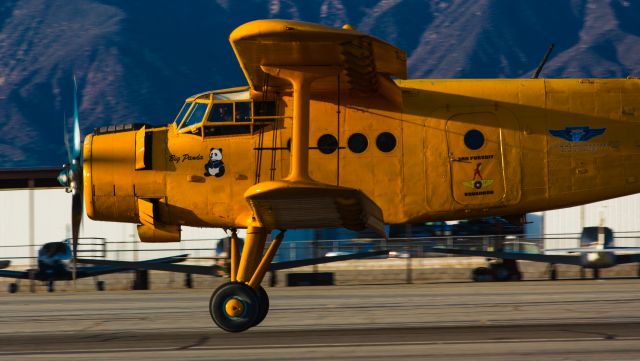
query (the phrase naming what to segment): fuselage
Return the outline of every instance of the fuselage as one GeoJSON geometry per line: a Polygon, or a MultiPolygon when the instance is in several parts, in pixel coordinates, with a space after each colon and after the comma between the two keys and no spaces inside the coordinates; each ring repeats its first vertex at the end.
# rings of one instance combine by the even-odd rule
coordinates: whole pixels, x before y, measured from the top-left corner
{"type": "MultiPolygon", "coordinates": [[[[425,79],[396,81],[402,92],[402,104],[388,102],[382,98],[343,94],[312,94],[310,109],[309,175],[317,182],[360,189],[382,209],[385,223],[391,224],[467,218],[495,215],[513,215],[586,203],[640,192],[640,79],[435,80],[425,79]]],[[[163,226],[246,227],[251,212],[243,193],[255,183],[283,178],[289,173],[293,99],[287,94],[254,94],[240,89],[233,92],[210,92],[189,98],[186,107],[172,124],[165,127],[137,127],[98,131],[86,138],[84,146],[84,188],[88,215],[94,219],[149,224],[162,230],[163,226]]]]}
{"type": "Polygon", "coordinates": [[[72,280],[72,273],[69,267],[69,264],[72,257],[71,249],[67,242],[50,242],[45,244],[39,249],[37,262],[38,266],[36,273],[34,274],[34,278],[41,281],[54,280],[72,280]]]}

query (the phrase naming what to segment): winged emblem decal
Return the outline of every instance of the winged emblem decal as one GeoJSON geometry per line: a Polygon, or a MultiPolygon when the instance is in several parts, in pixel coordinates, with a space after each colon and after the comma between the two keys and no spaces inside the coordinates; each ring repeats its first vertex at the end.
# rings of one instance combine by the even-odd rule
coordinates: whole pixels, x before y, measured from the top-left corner
{"type": "Polygon", "coordinates": [[[592,128],[588,126],[569,126],[564,129],[554,130],[549,128],[549,133],[553,136],[566,140],[570,142],[583,142],[588,141],[605,133],[606,128],[592,128]]]}

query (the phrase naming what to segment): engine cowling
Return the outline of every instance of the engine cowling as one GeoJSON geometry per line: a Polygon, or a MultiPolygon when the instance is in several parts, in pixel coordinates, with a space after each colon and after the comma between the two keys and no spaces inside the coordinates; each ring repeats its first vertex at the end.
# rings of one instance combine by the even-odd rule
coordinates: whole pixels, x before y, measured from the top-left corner
{"type": "Polygon", "coordinates": [[[97,130],[86,138],[84,144],[84,162],[83,166],[85,207],[89,218],[102,221],[137,223],[139,236],[142,242],[180,242],[180,226],[170,224],[166,205],[161,201],[166,198],[165,177],[165,147],[159,146],[154,148],[153,144],[166,144],[166,128],[148,129],[142,124],[97,130]]]}

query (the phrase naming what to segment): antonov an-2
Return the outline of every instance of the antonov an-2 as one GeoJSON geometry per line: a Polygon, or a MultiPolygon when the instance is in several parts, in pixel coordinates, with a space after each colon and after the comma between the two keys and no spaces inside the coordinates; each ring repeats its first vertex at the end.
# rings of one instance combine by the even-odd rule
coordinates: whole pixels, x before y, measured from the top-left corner
{"type": "Polygon", "coordinates": [[[244,24],[233,31],[229,39],[249,84],[240,88],[212,91],[189,97],[173,123],[159,127],[129,125],[100,128],[85,138],[82,153],[77,142],[74,160],[61,177],[70,190],[84,196],[87,215],[96,220],[138,223],[138,235],[143,242],[178,242],[181,226],[247,228],[247,235],[241,255],[236,241],[232,242],[230,281],[213,292],[209,309],[216,324],[229,332],[243,331],[258,324],[267,314],[268,298],[260,284],[285,233],[281,232],[265,251],[266,236],[273,230],[305,228],[340,227],[356,230],[369,227],[384,235],[384,225],[500,215],[517,216],[530,212],[570,206],[640,192],[640,79],[511,79],[407,80],[406,54],[394,46],[345,26],[341,29],[294,21],[262,20],[244,24]]]}

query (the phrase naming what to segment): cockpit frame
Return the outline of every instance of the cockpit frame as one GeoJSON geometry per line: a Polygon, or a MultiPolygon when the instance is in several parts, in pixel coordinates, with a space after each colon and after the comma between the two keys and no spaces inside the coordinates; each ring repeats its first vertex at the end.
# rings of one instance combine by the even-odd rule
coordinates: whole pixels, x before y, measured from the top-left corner
{"type": "Polygon", "coordinates": [[[250,97],[248,88],[242,87],[197,94],[187,99],[174,121],[173,125],[177,133],[194,135],[204,138],[219,136],[251,135],[268,126],[276,124],[278,119],[284,118],[278,115],[275,101],[256,101],[250,97]],[[199,118],[190,122],[194,115],[199,118]],[[206,105],[206,109],[202,109],[202,105],[206,105]]]}

